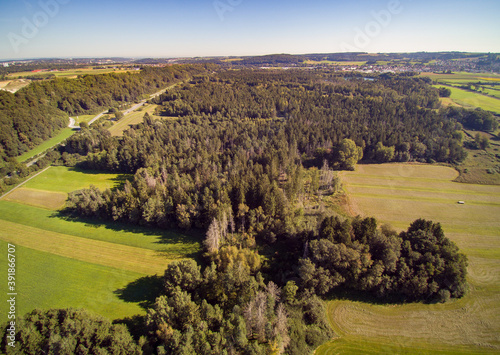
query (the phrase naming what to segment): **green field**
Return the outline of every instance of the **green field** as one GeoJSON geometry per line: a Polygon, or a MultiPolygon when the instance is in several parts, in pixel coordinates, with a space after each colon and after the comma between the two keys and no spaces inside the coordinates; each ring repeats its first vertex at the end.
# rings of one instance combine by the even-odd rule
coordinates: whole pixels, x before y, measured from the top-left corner
{"type": "Polygon", "coordinates": [[[123,118],[116,122],[108,130],[111,132],[112,136],[122,136],[124,131],[130,128],[131,125],[134,125],[142,122],[143,118],[146,113],[154,117],[153,114],[157,106],[158,105],[145,105],[139,109],[127,115],[123,118]]]}
{"type": "MultiPolygon", "coordinates": [[[[450,99],[453,103],[466,108],[474,108],[478,107],[495,113],[500,115],[500,99],[488,96],[478,93],[449,86],[446,86],[451,90],[451,94],[450,98],[443,98],[446,99],[450,99]]],[[[432,85],[437,88],[444,86],[442,85],[432,85]]]]}
{"type": "MultiPolygon", "coordinates": [[[[16,250],[16,290],[17,294],[16,311],[18,316],[24,315],[35,308],[45,309],[54,308],[86,308],[112,319],[117,319],[127,317],[145,312],[138,304],[133,302],[125,302],[118,297],[116,292],[138,279],[147,276],[140,273],[79,261],[71,258],[67,258],[17,245],[16,250]]],[[[7,253],[7,242],[0,240],[0,247],[3,253],[7,253]]],[[[0,312],[3,316],[7,311],[7,305],[5,301],[0,306],[0,312]]],[[[7,274],[6,263],[1,263],[0,270],[3,275],[7,274]]],[[[2,283],[1,289],[3,292],[5,287],[2,283]]]]}
{"type": "Polygon", "coordinates": [[[461,72],[449,74],[423,73],[420,76],[425,76],[430,78],[437,83],[434,87],[441,87],[444,85],[448,87],[453,91],[450,99],[447,98],[441,99],[445,105],[454,104],[466,107],[478,107],[492,111],[498,114],[500,113],[500,82],[500,75],[493,73],[474,73],[461,72]],[[461,89],[459,86],[472,85],[473,89],[479,87],[480,92],[461,89]]]}
{"type": "MultiPolygon", "coordinates": [[[[6,241],[15,244],[18,249],[17,257],[18,301],[18,313],[23,314],[35,308],[66,307],[83,307],[113,319],[121,318],[143,312],[138,304],[145,299],[140,294],[149,292],[148,286],[132,290],[133,299],[121,296],[120,289],[130,287],[148,279],[148,275],[161,275],[170,261],[195,257],[201,248],[197,236],[186,235],[177,232],[89,220],[77,220],[65,217],[55,210],[37,207],[30,199],[34,197],[33,191],[50,194],[62,194],[94,184],[100,188],[113,187],[123,182],[125,177],[115,174],[86,173],[67,167],[52,167],[27,183],[23,188],[31,193],[21,194],[17,201],[8,201],[10,194],[0,201],[0,245],[6,249],[6,241]]],[[[7,305],[1,305],[2,315],[7,305]]],[[[5,284],[0,287],[4,292],[5,284]]]]}
{"type": "Polygon", "coordinates": [[[89,67],[88,68],[65,70],[36,72],[28,71],[9,74],[6,76],[13,79],[13,78],[32,76],[53,74],[57,77],[75,78],[79,75],[94,75],[110,73],[121,73],[126,72],[133,71],[129,69],[114,68],[96,69],[89,67]]]}
{"type": "Polygon", "coordinates": [[[55,136],[39,145],[33,149],[21,155],[16,158],[18,162],[23,162],[29,160],[37,155],[42,153],[46,150],[62,142],[68,138],[76,132],[70,128],[65,128],[55,136]]]}
{"type": "Polygon", "coordinates": [[[320,347],[316,354],[410,353],[419,354],[500,353],[500,219],[500,187],[454,183],[457,172],[450,168],[437,166],[398,164],[359,165],[356,171],[342,173],[342,178],[350,200],[349,207],[351,214],[376,217],[381,223],[389,223],[398,230],[406,229],[411,221],[421,217],[441,223],[447,236],[456,243],[469,259],[468,278],[470,290],[464,298],[443,304],[424,304],[420,303],[388,305],[346,300],[334,300],[327,303],[329,318],[339,338],[320,347]],[[459,200],[465,201],[464,205],[457,204],[459,200]]]}

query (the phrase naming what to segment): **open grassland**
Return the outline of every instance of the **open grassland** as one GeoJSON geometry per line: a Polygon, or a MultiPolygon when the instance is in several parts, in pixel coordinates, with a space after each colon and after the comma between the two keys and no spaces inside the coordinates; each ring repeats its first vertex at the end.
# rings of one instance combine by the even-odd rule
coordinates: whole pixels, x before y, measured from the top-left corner
{"type": "MultiPolygon", "coordinates": [[[[488,96],[478,93],[450,86],[446,86],[451,90],[451,94],[450,98],[441,98],[443,105],[447,106],[453,103],[453,104],[467,108],[474,108],[478,107],[484,110],[491,111],[497,114],[500,114],[500,99],[493,97],[488,96]]],[[[442,85],[432,85],[437,88],[444,86],[442,85]]]]}
{"type": "Polygon", "coordinates": [[[33,149],[21,155],[16,158],[18,162],[23,162],[37,155],[42,153],[48,149],[62,142],[71,136],[75,131],[70,128],[64,128],[56,135],[50,139],[42,143],[33,149]]]}
{"type": "Polygon", "coordinates": [[[49,231],[29,226],[1,220],[2,232],[0,239],[10,242],[32,249],[94,264],[145,274],[162,274],[168,265],[169,261],[162,253],[153,250],[128,246],[115,243],[106,242],[49,231]]]}
{"type": "Polygon", "coordinates": [[[79,169],[60,166],[55,166],[49,168],[49,169],[27,183],[23,186],[26,188],[48,191],[61,192],[67,193],[94,185],[100,189],[113,188],[122,184],[127,177],[126,175],[112,174],[97,172],[84,171],[79,169]]]}
{"type": "Polygon", "coordinates": [[[419,303],[395,305],[373,304],[343,299],[327,302],[328,316],[339,337],[319,348],[317,354],[405,353],[452,354],[468,353],[475,354],[500,352],[500,219],[500,186],[462,184],[450,181],[457,177],[457,172],[451,168],[436,166],[401,164],[381,165],[359,165],[356,171],[341,173],[346,191],[349,195],[351,214],[376,217],[381,223],[388,223],[398,230],[405,230],[411,221],[421,217],[441,223],[447,236],[456,243],[469,259],[468,278],[470,290],[464,298],[443,304],[423,304],[419,303]],[[459,199],[465,201],[465,205],[456,204],[459,199]]]}
{"type": "MultiPolygon", "coordinates": [[[[19,189],[13,191],[0,201],[0,246],[8,242],[16,245],[20,251],[17,255],[19,287],[18,306],[19,315],[36,308],[71,307],[83,307],[113,319],[141,313],[139,302],[145,301],[141,294],[147,292],[149,287],[132,288],[133,297],[124,297],[120,290],[129,288],[140,280],[148,279],[149,275],[162,275],[170,261],[195,257],[201,248],[197,237],[170,231],[112,223],[68,218],[55,210],[68,192],[94,184],[100,188],[111,188],[122,183],[126,177],[115,174],[88,173],[65,167],[51,167],[19,189]],[[42,201],[48,199],[58,196],[52,201],[42,201]]],[[[6,309],[5,305],[1,305],[0,310],[6,309]]]]}
{"type": "MultiPolygon", "coordinates": [[[[16,245],[16,288],[17,294],[16,310],[18,316],[24,315],[35,308],[45,309],[54,308],[86,308],[112,319],[118,319],[144,313],[144,311],[137,303],[125,302],[117,296],[117,292],[136,280],[145,276],[141,273],[89,263],[55,255],[49,252],[44,252],[16,245]]],[[[3,315],[7,314],[7,302],[2,302],[0,306],[0,313],[3,315]]],[[[0,263],[0,271],[3,275],[7,275],[7,263],[0,263]]],[[[6,252],[8,243],[0,239],[0,249],[6,252]]],[[[1,283],[1,290],[5,292],[6,283],[1,283]]]]}
{"type": "Polygon", "coordinates": [[[139,124],[139,123],[143,122],[144,115],[147,113],[154,118],[160,118],[152,115],[158,105],[145,105],[139,109],[127,115],[123,118],[116,122],[108,129],[112,136],[122,136],[124,131],[130,128],[131,125],[139,124]]]}

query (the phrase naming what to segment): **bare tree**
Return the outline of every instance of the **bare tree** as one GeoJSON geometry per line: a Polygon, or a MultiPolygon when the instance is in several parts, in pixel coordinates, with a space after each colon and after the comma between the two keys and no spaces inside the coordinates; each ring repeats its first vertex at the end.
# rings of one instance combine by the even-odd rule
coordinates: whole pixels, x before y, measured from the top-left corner
{"type": "Polygon", "coordinates": [[[214,253],[218,252],[220,245],[221,239],[221,235],[219,226],[219,222],[214,218],[208,229],[204,243],[204,244],[207,249],[209,253],[214,253]]]}

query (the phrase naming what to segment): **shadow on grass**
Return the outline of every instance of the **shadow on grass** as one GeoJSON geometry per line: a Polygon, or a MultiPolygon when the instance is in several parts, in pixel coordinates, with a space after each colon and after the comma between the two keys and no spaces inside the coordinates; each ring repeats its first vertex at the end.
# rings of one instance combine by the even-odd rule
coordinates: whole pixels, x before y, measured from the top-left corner
{"type": "Polygon", "coordinates": [[[392,305],[399,304],[399,305],[408,303],[409,301],[403,297],[394,295],[392,296],[378,297],[372,293],[365,291],[361,291],[350,289],[342,289],[338,288],[330,292],[325,298],[328,301],[332,301],[336,300],[360,302],[375,305],[392,305]]]}
{"type": "MultiPolygon", "coordinates": [[[[86,227],[97,228],[95,229],[102,228],[118,232],[126,232],[146,235],[147,236],[157,236],[156,244],[199,244],[203,239],[202,232],[197,230],[183,231],[172,228],[168,230],[159,228],[137,225],[128,223],[109,221],[99,219],[73,216],[64,210],[54,212],[50,217],[72,222],[85,224],[86,227]]],[[[197,252],[189,255],[185,255],[185,257],[196,257],[198,253],[197,252]]]]}
{"type": "MultiPolygon", "coordinates": [[[[123,186],[127,180],[133,181],[134,175],[132,174],[120,173],[122,174],[118,174],[114,177],[109,179],[108,180],[112,181],[114,185],[112,189],[117,189],[123,187],[123,186]]],[[[85,169],[77,165],[73,167],[70,167],[68,170],[72,172],[75,172],[83,174],[100,175],[107,175],[114,174],[109,172],[89,169],[85,169]]]]}
{"type": "Polygon", "coordinates": [[[118,298],[126,302],[133,303],[138,303],[143,309],[152,308],[157,297],[160,296],[163,290],[163,277],[155,275],[153,276],[146,276],[138,279],[128,284],[128,285],[121,289],[114,291],[118,298]]]}

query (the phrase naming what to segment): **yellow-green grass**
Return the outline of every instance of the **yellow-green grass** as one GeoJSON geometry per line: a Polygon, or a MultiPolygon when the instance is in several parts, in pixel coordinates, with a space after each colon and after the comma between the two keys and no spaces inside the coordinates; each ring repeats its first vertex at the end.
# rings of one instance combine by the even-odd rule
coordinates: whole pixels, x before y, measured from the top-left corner
{"type": "Polygon", "coordinates": [[[75,120],[77,124],[81,122],[85,122],[87,123],[95,117],[97,115],[93,115],[94,114],[90,115],[82,115],[74,117],[73,117],[75,120]]]}
{"type": "Polygon", "coordinates": [[[19,203],[26,204],[51,210],[56,210],[62,208],[65,204],[67,198],[67,194],[65,193],[50,191],[46,191],[33,189],[21,187],[21,188],[16,189],[3,198],[7,201],[17,202],[19,203]]]}
{"type": "Polygon", "coordinates": [[[21,155],[16,158],[18,162],[22,162],[26,161],[31,158],[35,157],[37,155],[42,153],[48,149],[62,142],[71,136],[75,131],[69,128],[64,128],[56,135],[48,140],[45,141],[36,147],[29,151],[21,155]]]}
{"type": "Polygon", "coordinates": [[[125,175],[113,174],[80,170],[76,168],[60,166],[53,166],[35,178],[26,183],[23,187],[28,188],[47,191],[51,191],[68,193],[77,190],[89,187],[90,185],[94,185],[100,189],[113,188],[122,184],[128,176],[125,175]]]}
{"type": "Polygon", "coordinates": [[[124,131],[130,128],[130,126],[141,123],[145,114],[147,113],[152,116],[157,106],[158,105],[148,105],[142,107],[142,109],[137,110],[127,115],[123,118],[118,121],[112,126],[108,129],[112,136],[122,136],[124,131]]]}
{"type": "MultiPolygon", "coordinates": [[[[5,245],[5,241],[15,244],[22,251],[18,255],[18,276],[20,280],[19,297],[19,315],[36,308],[73,307],[83,307],[113,319],[125,317],[144,312],[137,304],[145,298],[134,296],[132,300],[120,296],[119,290],[137,284],[137,280],[148,279],[147,275],[161,275],[171,261],[195,257],[201,248],[197,236],[162,230],[121,224],[69,218],[56,211],[36,207],[36,194],[54,194],[66,196],[67,192],[77,188],[87,187],[92,183],[102,188],[111,187],[122,182],[124,177],[116,174],[87,173],[64,167],[52,167],[30,181],[31,187],[18,189],[0,201],[0,245],[5,245]],[[5,200],[20,190],[23,204],[5,200]],[[31,192],[23,196],[24,190],[31,192]]],[[[144,285],[131,291],[135,294],[151,292],[150,288],[144,285]]],[[[2,315],[6,306],[1,305],[2,315]]]]}
{"type": "MultiPolygon", "coordinates": [[[[495,113],[500,114],[500,99],[461,89],[455,87],[447,86],[451,91],[451,95],[450,97],[453,102],[461,106],[470,108],[474,108],[478,107],[495,113]]],[[[434,85],[434,87],[443,87],[443,85],[434,85]]]]}
{"type": "Polygon", "coordinates": [[[370,304],[347,300],[336,300],[328,302],[328,316],[339,338],[318,348],[317,354],[350,353],[434,353],[453,354],[500,353],[500,219],[500,186],[492,186],[452,183],[457,174],[454,169],[438,166],[399,164],[359,165],[356,171],[341,173],[346,192],[349,196],[352,213],[364,216],[374,216],[382,223],[388,223],[398,230],[405,230],[414,219],[425,218],[442,224],[446,235],[456,243],[469,259],[468,276],[470,290],[465,297],[442,304],[425,304],[419,303],[395,305],[370,304]],[[464,205],[457,204],[458,200],[466,201],[464,205]]]}
{"type": "Polygon", "coordinates": [[[1,240],[23,246],[28,248],[53,254],[94,264],[145,274],[161,274],[166,268],[170,260],[164,257],[162,253],[153,250],[128,246],[120,244],[79,237],[50,231],[2,220],[1,222],[2,232],[0,236],[1,240]]]}
{"type": "MultiPolygon", "coordinates": [[[[35,309],[66,308],[85,308],[111,319],[121,319],[146,312],[136,302],[127,302],[119,297],[118,290],[123,289],[129,284],[145,276],[141,273],[84,262],[16,245],[16,310],[17,316],[21,316],[35,309]]],[[[0,314],[5,316],[8,311],[8,303],[3,301],[0,305],[0,314]]],[[[5,262],[0,263],[0,271],[3,275],[7,275],[7,265],[6,258],[1,259],[5,262]]],[[[5,256],[7,252],[7,242],[0,240],[0,249],[5,256]]],[[[2,282],[0,288],[1,293],[6,295],[7,282],[2,282]]],[[[2,322],[8,321],[6,317],[2,322]]]]}
{"type": "Polygon", "coordinates": [[[109,223],[65,218],[57,212],[12,202],[0,199],[0,225],[4,221],[52,232],[100,241],[119,244],[137,248],[148,249],[162,254],[168,259],[186,258],[191,257],[199,252],[200,248],[199,239],[196,235],[189,235],[172,231],[113,223],[109,223]]]}
{"type": "Polygon", "coordinates": [[[480,81],[490,81],[494,82],[500,79],[500,75],[496,74],[486,73],[474,73],[460,72],[449,74],[423,72],[419,75],[430,77],[432,80],[445,83],[465,83],[470,82],[472,83],[480,81]]]}

